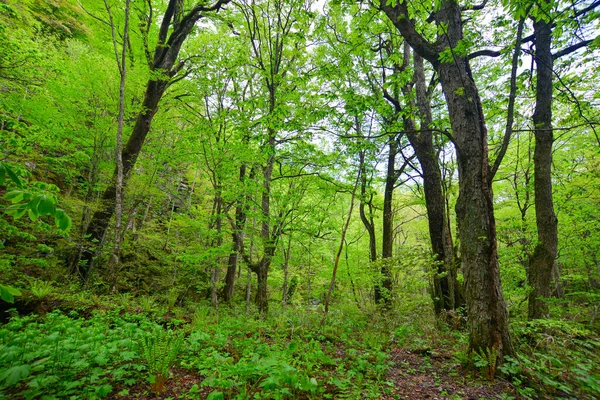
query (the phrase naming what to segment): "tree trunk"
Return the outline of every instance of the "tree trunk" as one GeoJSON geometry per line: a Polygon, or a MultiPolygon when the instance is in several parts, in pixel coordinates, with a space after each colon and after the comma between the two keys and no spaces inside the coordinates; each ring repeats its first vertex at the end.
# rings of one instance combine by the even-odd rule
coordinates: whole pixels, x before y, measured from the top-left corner
{"type": "Polygon", "coordinates": [[[247,281],[246,289],[245,302],[245,313],[248,314],[250,310],[251,289],[252,287],[252,273],[250,269],[251,268],[248,268],[247,281]]]}
{"type": "MultiPolygon", "coordinates": [[[[153,118],[157,111],[159,102],[168,86],[170,78],[174,77],[183,66],[183,64],[175,65],[181,47],[198,20],[202,17],[202,12],[216,10],[231,0],[218,0],[212,7],[197,6],[184,16],[179,8],[184,4],[177,0],[170,0],[161,25],[158,41],[153,60],[149,60],[150,68],[153,77],[147,84],[141,110],[136,119],[132,133],[122,153],[123,167],[123,188],[127,185],[129,177],[149,132],[153,118]],[[174,26],[171,35],[167,36],[170,26],[174,26]],[[155,76],[160,73],[160,77],[155,76]]],[[[115,170],[112,181],[103,194],[100,209],[95,212],[87,229],[86,234],[92,242],[101,243],[115,208],[116,186],[116,177],[118,172],[115,170]]],[[[87,282],[93,265],[92,261],[96,252],[91,245],[81,253],[81,260],[74,260],[73,265],[79,266],[79,272],[82,282],[87,282]]]]}
{"type": "MultiPolygon", "coordinates": [[[[450,120],[456,143],[459,174],[459,196],[456,207],[461,241],[461,250],[465,279],[465,293],[467,305],[470,334],[470,348],[478,352],[496,351],[500,356],[513,353],[508,326],[508,317],[501,286],[498,260],[496,231],[491,183],[488,179],[488,157],[487,134],[479,96],[466,57],[460,57],[452,63],[440,64],[438,70],[444,93],[448,104],[450,120]]],[[[461,19],[457,4],[451,11],[451,17],[461,19]]]]}
{"type": "MultiPolygon", "coordinates": [[[[243,200],[244,196],[240,196],[236,204],[235,217],[232,236],[233,243],[231,252],[228,259],[228,266],[225,279],[225,284],[223,292],[225,301],[230,302],[233,297],[239,252],[241,248],[241,242],[246,219],[246,215],[243,208],[246,207],[243,200]]],[[[241,164],[239,171],[239,181],[241,186],[243,187],[246,176],[246,164],[241,164]]]]}
{"type": "Polygon", "coordinates": [[[115,223],[114,242],[109,267],[109,280],[111,284],[111,291],[116,293],[116,287],[118,279],[119,261],[122,239],[121,230],[123,211],[123,177],[122,140],[123,134],[125,107],[125,94],[127,71],[127,44],[129,33],[129,14],[130,0],[126,0],[125,7],[125,21],[123,31],[123,45],[120,56],[118,50],[117,37],[110,7],[104,2],[106,9],[109,14],[114,49],[117,64],[119,68],[120,77],[119,98],[118,126],[117,131],[117,145],[115,150],[116,168],[115,201],[115,223]]]}
{"type": "Polygon", "coordinates": [[[291,232],[288,238],[287,246],[283,248],[284,260],[283,266],[284,274],[284,280],[282,290],[282,306],[284,311],[285,311],[288,301],[289,274],[289,262],[291,255],[291,251],[292,235],[291,232]]]}
{"type": "Polygon", "coordinates": [[[354,206],[355,200],[356,191],[360,181],[361,169],[359,168],[356,179],[351,196],[351,201],[347,217],[341,233],[340,243],[334,260],[334,264],[332,273],[332,277],[330,283],[327,295],[325,302],[324,313],[323,317],[321,321],[321,327],[324,323],[328,312],[332,294],[335,286],[336,277],[340,259],[343,249],[347,232],[351,218],[354,206]]]}
{"type": "Polygon", "coordinates": [[[530,319],[548,317],[548,308],[544,300],[552,295],[551,283],[552,279],[552,272],[557,253],[558,238],[557,229],[557,221],[553,205],[551,172],[553,135],[552,126],[552,109],[553,60],[551,52],[551,24],[541,20],[534,23],[534,32],[536,44],[535,60],[537,68],[536,97],[536,105],[533,117],[535,131],[534,170],[534,186],[536,219],[538,242],[529,260],[528,277],[528,282],[532,289],[529,298],[528,314],[530,319]]]}
{"type": "Polygon", "coordinates": [[[385,262],[385,259],[393,258],[393,196],[394,188],[398,178],[395,168],[396,157],[398,150],[398,141],[397,137],[392,137],[389,142],[388,149],[388,156],[384,195],[382,226],[382,258],[383,262],[380,273],[382,278],[381,285],[375,285],[375,299],[376,303],[383,303],[386,307],[390,305],[391,300],[392,280],[391,273],[389,267],[385,262]]]}
{"type": "MultiPolygon", "coordinates": [[[[223,207],[222,190],[220,184],[217,183],[215,188],[216,192],[214,200],[214,206],[213,208],[215,211],[213,216],[215,219],[214,227],[217,235],[213,243],[213,247],[221,248],[222,242],[222,211],[223,207]]],[[[218,258],[214,260],[215,265],[211,274],[211,307],[218,313],[218,293],[217,286],[219,281],[221,260],[218,258]]]]}
{"type": "Polygon", "coordinates": [[[433,279],[433,291],[432,295],[436,314],[440,314],[444,310],[451,310],[456,308],[456,291],[458,287],[451,234],[446,213],[444,194],[442,188],[442,179],[437,156],[433,143],[433,132],[429,129],[432,122],[430,100],[427,94],[424,71],[423,58],[414,53],[414,79],[417,103],[421,122],[421,129],[419,133],[409,133],[408,137],[421,167],[422,173],[430,239],[433,253],[439,263],[437,268],[437,272],[433,279]]]}
{"type": "Polygon", "coordinates": [[[255,302],[258,308],[260,315],[265,315],[268,311],[268,289],[267,285],[268,279],[268,272],[270,265],[270,260],[264,260],[264,258],[255,270],[257,277],[257,291],[255,299],[255,302]]]}
{"type": "MultiPolygon", "coordinates": [[[[479,353],[491,352],[497,354],[497,362],[501,363],[504,356],[514,352],[509,331],[507,310],[502,291],[498,261],[496,231],[489,168],[487,134],[479,95],[470,70],[467,57],[450,51],[450,58],[440,60],[440,55],[445,55],[463,39],[461,11],[457,2],[444,1],[435,16],[437,26],[445,26],[436,43],[429,43],[416,30],[410,19],[406,2],[397,2],[393,7],[383,0],[380,5],[413,49],[430,62],[437,71],[447,104],[454,142],[457,152],[459,179],[459,196],[456,207],[459,235],[461,239],[460,247],[465,279],[465,289],[470,335],[470,349],[479,353]]],[[[495,364],[490,372],[495,373],[495,364]]]]}
{"type": "Polygon", "coordinates": [[[359,167],[361,171],[361,193],[359,209],[360,218],[369,236],[369,250],[370,260],[373,262],[377,260],[377,248],[375,228],[373,219],[372,208],[372,200],[373,196],[369,195],[367,201],[367,178],[365,162],[365,152],[363,149],[359,154],[359,167]],[[365,211],[367,205],[369,208],[369,216],[365,211]]]}
{"type": "Polygon", "coordinates": [[[229,255],[228,260],[228,265],[225,278],[225,285],[223,291],[223,298],[225,302],[230,302],[233,298],[236,276],[239,246],[235,238],[234,239],[232,249],[229,255]]]}

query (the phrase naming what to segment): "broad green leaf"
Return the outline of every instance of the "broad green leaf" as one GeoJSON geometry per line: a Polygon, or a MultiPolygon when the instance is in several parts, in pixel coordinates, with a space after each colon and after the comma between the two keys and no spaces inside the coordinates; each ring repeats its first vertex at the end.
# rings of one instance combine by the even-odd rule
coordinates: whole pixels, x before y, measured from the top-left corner
{"type": "Polygon", "coordinates": [[[30,208],[27,210],[29,218],[32,222],[36,222],[39,217],[39,214],[34,210],[30,208]]]}
{"type": "Polygon", "coordinates": [[[5,179],[6,172],[5,174],[5,169],[4,164],[0,162],[0,185],[1,187],[4,183],[5,179]]]}
{"type": "Polygon", "coordinates": [[[20,180],[16,174],[5,164],[4,163],[4,168],[6,172],[6,173],[13,182],[14,183],[19,187],[22,187],[22,184],[20,180]]]}
{"type": "Polygon", "coordinates": [[[72,223],[71,218],[66,214],[63,212],[62,217],[58,218],[55,217],[55,222],[57,227],[63,231],[67,231],[71,229],[72,223]]]}
{"type": "Polygon", "coordinates": [[[55,219],[58,225],[58,221],[64,217],[65,215],[65,214],[64,210],[60,209],[56,209],[55,213],[54,214],[55,219]]]}
{"type": "Polygon", "coordinates": [[[9,303],[14,303],[14,297],[16,296],[20,296],[21,294],[20,290],[11,286],[4,285],[0,284],[0,297],[5,301],[9,303]]]}
{"type": "Polygon", "coordinates": [[[45,195],[44,195],[40,201],[38,205],[38,211],[40,215],[52,215],[54,214],[56,209],[54,201],[49,197],[45,195]]]}
{"type": "Polygon", "coordinates": [[[212,392],[206,397],[206,400],[223,400],[224,398],[224,396],[222,392],[216,390],[212,392]]]}
{"type": "Polygon", "coordinates": [[[20,190],[16,190],[8,192],[2,197],[7,201],[11,201],[13,204],[22,201],[24,196],[24,192],[20,190]]]}
{"type": "Polygon", "coordinates": [[[10,386],[14,385],[19,382],[25,378],[29,375],[31,369],[29,365],[18,365],[9,368],[0,375],[0,382],[4,382],[6,386],[10,386]]]}
{"type": "Polygon", "coordinates": [[[27,210],[27,205],[25,204],[16,204],[6,208],[5,213],[12,216],[14,219],[18,219],[22,217],[25,213],[27,210]]]}
{"type": "Polygon", "coordinates": [[[109,395],[111,392],[113,388],[112,387],[110,384],[104,384],[96,389],[96,392],[100,398],[103,398],[109,395]]]}
{"type": "Polygon", "coordinates": [[[32,200],[27,203],[28,208],[29,208],[35,211],[39,214],[37,208],[39,204],[39,203],[44,196],[44,195],[41,194],[37,194],[32,200]]]}

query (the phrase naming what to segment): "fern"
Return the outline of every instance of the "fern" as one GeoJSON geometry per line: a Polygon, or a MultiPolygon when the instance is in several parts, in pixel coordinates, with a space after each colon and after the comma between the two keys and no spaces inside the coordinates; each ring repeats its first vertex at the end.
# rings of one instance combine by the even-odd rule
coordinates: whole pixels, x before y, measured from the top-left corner
{"type": "Polygon", "coordinates": [[[155,329],[142,336],[139,342],[141,350],[142,356],[147,363],[149,372],[153,377],[152,387],[156,392],[161,392],[165,381],[168,376],[169,370],[175,361],[181,348],[182,342],[182,338],[180,334],[171,330],[155,329]]]}

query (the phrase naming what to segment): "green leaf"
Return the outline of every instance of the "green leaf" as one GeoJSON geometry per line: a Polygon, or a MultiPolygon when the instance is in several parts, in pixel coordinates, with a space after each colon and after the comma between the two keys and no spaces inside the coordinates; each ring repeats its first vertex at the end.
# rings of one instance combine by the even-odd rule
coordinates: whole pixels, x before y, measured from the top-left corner
{"type": "Polygon", "coordinates": [[[0,382],[5,382],[5,386],[11,386],[17,383],[25,378],[29,375],[31,369],[29,365],[18,365],[9,368],[0,375],[0,382]]]}
{"type": "Polygon", "coordinates": [[[6,302],[10,303],[14,303],[14,297],[16,296],[20,296],[21,294],[20,290],[11,286],[5,285],[0,284],[0,297],[6,302]]]}
{"type": "Polygon", "coordinates": [[[36,222],[39,216],[39,214],[34,210],[30,208],[27,210],[29,218],[32,222],[36,222]]]}
{"type": "Polygon", "coordinates": [[[206,400],[224,400],[224,396],[222,392],[216,390],[212,392],[206,397],[206,400]]]}
{"type": "Polygon", "coordinates": [[[64,217],[65,215],[65,214],[64,210],[60,209],[57,208],[55,211],[54,216],[58,227],[58,221],[64,217]]]}
{"type": "Polygon", "coordinates": [[[39,214],[37,208],[39,204],[39,203],[44,196],[45,195],[37,194],[32,200],[27,203],[27,207],[39,214]]]}
{"type": "Polygon", "coordinates": [[[37,208],[40,215],[52,215],[54,214],[56,210],[54,201],[49,197],[45,195],[44,195],[40,201],[37,208]]]}
{"type": "Polygon", "coordinates": [[[71,218],[63,211],[62,215],[58,220],[55,216],[55,222],[57,227],[63,231],[67,231],[71,229],[72,223],[71,218]]]}
{"type": "Polygon", "coordinates": [[[4,184],[6,173],[5,174],[5,169],[4,164],[0,162],[0,186],[4,184]]]}
{"type": "Polygon", "coordinates": [[[110,384],[104,384],[96,389],[96,393],[99,397],[103,398],[107,396],[110,394],[113,388],[112,387],[110,384]]]}
{"type": "Polygon", "coordinates": [[[2,197],[7,201],[11,201],[13,204],[19,202],[24,199],[23,198],[24,196],[24,192],[20,190],[16,190],[8,192],[2,197]]]}
{"type": "Polygon", "coordinates": [[[19,187],[22,187],[22,184],[20,180],[16,174],[5,164],[4,163],[4,168],[6,172],[6,173],[13,182],[14,183],[19,187]]]}
{"type": "Polygon", "coordinates": [[[27,205],[25,204],[17,204],[10,206],[5,209],[5,213],[12,216],[14,219],[18,219],[22,217],[25,213],[27,210],[27,205]]]}

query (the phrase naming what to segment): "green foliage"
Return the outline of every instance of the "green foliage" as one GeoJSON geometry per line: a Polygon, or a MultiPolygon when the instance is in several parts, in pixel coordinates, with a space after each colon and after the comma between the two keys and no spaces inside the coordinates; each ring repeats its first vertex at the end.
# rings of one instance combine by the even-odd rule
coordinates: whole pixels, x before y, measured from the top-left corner
{"type": "Polygon", "coordinates": [[[135,337],[153,324],[133,317],[120,318],[115,312],[109,315],[96,314],[87,320],[77,317],[76,311],[69,316],[57,311],[47,314],[43,319],[34,316],[24,317],[16,317],[0,328],[0,392],[9,397],[18,395],[28,398],[40,397],[51,394],[65,399],[75,395],[91,398],[100,398],[107,397],[115,384],[130,386],[139,380],[146,367],[142,364],[136,351],[135,337]]]}
{"type": "Polygon", "coordinates": [[[160,328],[145,332],[139,340],[139,344],[142,356],[148,366],[148,370],[153,389],[157,392],[162,392],[165,380],[168,378],[169,370],[175,362],[182,345],[182,338],[180,332],[177,332],[160,328]]]}
{"type": "Polygon", "coordinates": [[[51,282],[45,281],[34,280],[30,280],[30,292],[37,300],[42,300],[48,297],[55,289],[51,282]]]}
{"type": "MultiPolygon", "coordinates": [[[[430,253],[422,185],[415,162],[394,192],[395,257],[370,263],[366,235],[357,213],[353,214],[326,325],[320,326],[323,299],[331,276],[332,252],[349,199],[348,182],[353,180],[358,154],[365,156],[367,189],[360,201],[372,200],[372,216],[379,239],[383,162],[392,131],[405,141],[404,118],[419,120],[414,104],[412,59],[404,67],[403,39],[380,11],[366,3],[329,1],[323,14],[299,1],[232,3],[197,26],[182,50],[182,68],[163,97],[125,193],[124,235],[116,290],[127,293],[107,295],[107,249],[111,248],[112,226],[97,254],[90,291],[68,286],[78,278],[67,270],[67,255],[87,243],[83,231],[113,175],[118,77],[110,40],[110,27],[84,13],[76,0],[0,0],[0,183],[7,218],[0,218],[0,297],[9,303],[27,289],[36,302],[77,310],[83,317],[50,312],[46,317],[16,317],[0,328],[0,389],[7,398],[110,398],[135,390],[149,373],[156,391],[179,356],[186,371],[204,377],[187,394],[194,399],[210,391],[209,398],[378,398],[389,395],[387,377],[393,345],[428,354],[436,343],[430,338],[447,333],[443,322],[435,319],[428,290],[438,271],[430,253]],[[235,232],[244,237],[247,254],[254,261],[265,255],[264,232],[290,240],[288,260],[277,245],[272,266],[286,265],[289,278],[287,313],[272,305],[271,316],[257,321],[240,307],[247,285],[255,295],[255,276],[247,277],[241,255],[232,303],[213,308],[204,303],[211,290],[211,275],[225,272],[235,232]],[[385,315],[373,303],[373,286],[381,283],[381,267],[390,269],[395,287],[387,294],[394,304],[385,315]],[[384,97],[404,91],[407,98],[400,111],[384,97]],[[265,163],[273,157],[271,180],[262,182],[265,163]],[[268,194],[270,215],[264,216],[263,195],[268,194]],[[290,10],[289,19],[273,17],[290,10]],[[244,19],[256,15],[256,25],[244,19]],[[292,25],[269,26],[287,20],[292,25]]],[[[600,283],[600,170],[597,153],[597,128],[581,121],[597,115],[597,38],[588,51],[556,61],[555,72],[562,79],[555,92],[554,194],[559,217],[561,286],[566,296],[547,300],[553,319],[526,324],[528,257],[535,243],[533,192],[533,134],[527,131],[532,108],[529,90],[535,83],[528,68],[519,68],[516,130],[493,185],[502,282],[520,354],[505,361],[502,368],[524,397],[599,397],[598,358],[600,283]]],[[[553,2],[504,1],[486,5],[485,29],[481,29],[482,13],[468,10],[463,39],[442,51],[438,61],[450,63],[480,48],[500,49],[500,58],[470,60],[472,78],[480,86],[492,160],[503,138],[507,91],[507,61],[513,45],[515,18],[526,17],[526,31],[533,19],[554,21],[553,48],[559,49],[588,34],[586,26],[598,13],[571,19],[572,12],[553,2]]],[[[131,24],[125,131],[128,135],[142,107],[144,87],[151,75],[146,66],[167,2],[134,2],[136,22],[131,24]]],[[[456,164],[447,112],[433,69],[425,68],[434,110],[435,148],[443,174],[449,222],[455,233],[456,164]]],[[[426,39],[444,44],[449,25],[425,22],[444,2],[408,4],[410,16],[426,39]]],[[[456,353],[457,360],[493,376],[497,354],[490,350],[477,354],[456,353]]],[[[271,268],[267,290],[276,304],[285,277],[280,268],[271,268]]],[[[102,20],[106,17],[103,1],[81,0],[83,7],[102,20]]],[[[464,346],[464,337],[454,337],[440,346],[464,346]]],[[[121,13],[114,13],[117,28],[122,26],[121,13]]],[[[110,0],[115,11],[123,2],[110,0]]]]}
{"type": "Polygon", "coordinates": [[[537,320],[522,324],[516,324],[515,329],[521,339],[520,352],[514,357],[507,357],[500,370],[514,382],[522,396],[526,398],[538,398],[542,396],[574,396],[580,398],[597,398],[600,394],[600,373],[597,368],[600,342],[588,329],[576,323],[556,320],[537,320]]]}
{"type": "Polygon", "coordinates": [[[0,298],[4,301],[10,303],[14,303],[14,297],[16,296],[20,296],[22,292],[18,289],[11,286],[0,284],[0,298]]]}
{"type": "Polygon", "coordinates": [[[6,174],[18,189],[12,190],[4,194],[3,199],[13,204],[4,209],[4,212],[17,220],[27,213],[32,222],[36,222],[39,217],[48,216],[53,217],[56,227],[65,232],[69,231],[72,225],[71,218],[66,214],[64,210],[57,208],[57,202],[56,193],[60,190],[54,185],[41,182],[23,183],[21,180],[11,169],[8,164],[0,162],[0,185],[4,182],[6,174]]]}

